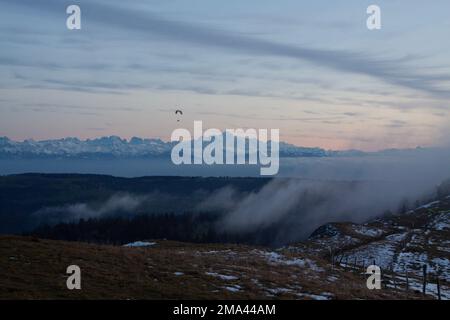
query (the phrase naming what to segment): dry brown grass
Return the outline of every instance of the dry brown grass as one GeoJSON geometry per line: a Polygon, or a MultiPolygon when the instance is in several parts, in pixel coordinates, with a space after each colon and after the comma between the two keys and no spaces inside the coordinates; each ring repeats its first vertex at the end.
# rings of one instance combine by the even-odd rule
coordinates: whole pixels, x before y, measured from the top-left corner
{"type": "MultiPolygon", "coordinates": [[[[157,246],[142,248],[133,248],[47,240],[26,237],[2,236],[0,240],[0,299],[290,299],[311,298],[308,294],[320,294],[326,292],[336,299],[405,299],[405,294],[391,289],[375,290],[368,290],[365,285],[365,277],[360,274],[344,270],[331,270],[327,262],[316,257],[310,257],[323,271],[319,272],[308,267],[272,263],[256,251],[265,249],[240,245],[206,244],[193,244],[157,240],[157,246]],[[82,273],[82,290],[69,291],[66,287],[66,267],[72,264],[80,266],[82,273]],[[215,272],[221,274],[235,276],[239,279],[226,280],[206,274],[206,272],[215,272]],[[237,292],[231,292],[224,288],[237,285],[242,289],[237,292]],[[174,272],[183,272],[182,276],[176,276],[174,272]]],[[[282,252],[287,259],[304,258],[290,252],[282,252]]],[[[422,298],[419,294],[408,298],[422,298]]]]}

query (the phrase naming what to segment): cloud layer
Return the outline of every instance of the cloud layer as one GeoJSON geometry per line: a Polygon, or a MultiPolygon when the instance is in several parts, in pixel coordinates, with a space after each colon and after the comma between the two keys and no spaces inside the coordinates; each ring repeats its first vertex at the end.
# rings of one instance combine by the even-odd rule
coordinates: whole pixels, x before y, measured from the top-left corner
{"type": "MultiPolygon", "coordinates": [[[[414,71],[414,60],[409,56],[396,59],[386,59],[373,57],[368,53],[329,49],[320,49],[306,46],[285,44],[225,31],[220,29],[179,21],[172,21],[164,18],[154,13],[135,10],[122,6],[108,5],[100,1],[83,3],[86,16],[96,23],[102,24],[115,29],[138,34],[141,38],[151,40],[156,36],[168,40],[195,45],[214,47],[218,49],[239,52],[251,55],[259,55],[280,57],[303,60],[321,67],[329,68],[340,72],[353,73],[375,78],[386,83],[426,92],[432,95],[450,97],[450,88],[442,87],[441,83],[450,81],[450,75],[438,73],[419,73],[414,71]]],[[[62,5],[60,1],[52,0],[39,1],[25,0],[19,2],[12,0],[1,0],[9,4],[25,5],[29,8],[33,7],[39,12],[44,12],[60,13],[62,5]]],[[[12,63],[7,61],[2,63],[12,63]]]]}

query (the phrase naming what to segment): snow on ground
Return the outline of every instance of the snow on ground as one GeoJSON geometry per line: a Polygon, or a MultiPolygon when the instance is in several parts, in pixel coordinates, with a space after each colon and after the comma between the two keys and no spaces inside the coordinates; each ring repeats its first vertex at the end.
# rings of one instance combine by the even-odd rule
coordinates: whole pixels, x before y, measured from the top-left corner
{"type": "Polygon", "coordinates": [[[439,231],[450,230],[450,211],[446,211],[448,212],[443,212],[437,215],[433,219],[428,225],[428,227],[439,231]]]}
{"type": "MultiPolygon", "coordinates": [[[[394,272],[402,275],[406,273],[407,270],[410,274],[412,273],[418,275],[416,276],[421,276],[421,269],[424,264],[426,264],[430,267],[428,264],[428,255],[424,252],[400,252],[397,256],[396,264],[394,267],[394,272]]],[[[430,269],[429,271],[433,271],[431,268],[430,269]]]]}
{"type": "Polygon", "coordinates": [[[222,280],[226,280],[228,281],[233,280],[237,280],[238,278],[238,277],[230,275],[225,275],[214,272],[205,272],[205,274],[211,276],[216,277],[222,280]]]}
{"type": "Polygon", "coordinates": [[[440,251],[446,252],[450,252],[450,240],[439,240],[438,245],[437,247],[436,245],[436,249],[440,251]]]}
{"type": "Polygon", "coordinates": [[[406,246],[409,247],[416,247],[423,248],[423,245],[427,243],[427,241],[423,233],[423,230],[417,229],[412,230],[413,234],[410,240],[410,242],[408,242],[406,246]]]}
{"type": "Polygon", "coordinates": [[[400,242],[404,240],[408,234],[409,233],[399,233],[395,234],[392,234],[386,237],[387,240],[389,241],[396,242],[400,242]]]}
{"type": "Polygon", "coordinates": [[[440,275],[440,277],[444,279],[448,282],[450,282],[450,261],[446,258],[435,258],[431,260],[431,263],[438,272],[440,275]]]}
{"type": "Polygon", "coordinates": [[[377,237],[381,236],[384,232],[383,230],[376,228],[370,227],[363,225],[355,225],[351,227],[355,232],[364,236],[373,237],[377,237]]]}
{"type": "Polygon", "coordinates": [[[226,290],[232,292],[237,292],[241,291],[242,287],[238,285],[231,285],[233,286],[228,286],[222,287],[226,290]]]}
{"type": "Polygon", "coordinates": [[[306,258],[294,258],[290,259],[281,254],[274,252],[268,252],[256,250],[258,254],[264,256],[269,263],[286,265],[291,266],[296,266],[310,269],[317,272],[321,272],[325,270],[318,266],[315,262],[310,259],[306,258]]]}
{"type": "Polygon", "coordinates": [[[261,287],[262,285],[259,281],[258,279],[251,279],[251,282],[256,285],[256,286],[261,287]]]}
{"type": "Polygon", "coordinates": [[[152,246],[156,245],[156,242],[149,242],[141,241],[138,241],[134,242],[123,245],[125,247],[143,247],[152,246]]]}
{"type": "Polygon", "coordinates": [[[266,288],[266,291],[270,293],[272,295],[277,295],[285,293],[289,293],[293,291],[292,289],[286,288],[266,288]]]}
{"type": "Polygon", "coordinates": [[[314,300],[329,300],[333,298],[333,294],[327,292],[323,292],[318,295],[317,294],[301,293],[297,293],[296,295],[302,298],[310,298],[314,300]]]}
{"type": "Polygon", "coordinates": [[[440,251],[450,253],[450,247],[448,244],[447,246],[443,247],[445,246],[437,246],[436,249],[440,251]]]}
{"type": "Polygon", "coordinates": [[[339,278],[335,276],[330,276],[326,279],[331,282],[335,282],[335,281],[339,280],[339,278]]]}
{"type": "Polygon", "coordinates": [[[376,265],[383,269],[390,269],[395,257],[396,246],[392,243],[384,241],[378,241],[380,242],[371,243],[370,245],[361,247],[354,250],[352,250],[345,254],[344,260],[351,265],[355,260],[359,266],[364,260],[364,265],[372,264],[374,260],[376,265]]]}
{"type": "Polygon", "coordinates": [[[427,277],[428,281],[426,285],[426,293],[438,298],[438,293],[436,279],[436,275],[438,274],[441,281],[441,299],[450,300],[450,288],[441,280],[446,280],[447,284],[450,278],[449,268],[449,260],[444,258],[435,258],[430,260],[426,253],[410,252],[401,252],[398,256],[396,266],[394,270],[397,274],[402,275],[401,277],[397,277],[403,285],[406,281],[405,276],[405,270],[408,269],[409,281],[409,286],[410,290],[414,290],[422,293],[423,285],[422,269],[423,265],[427,265],[427,277]]]}
{"type": "Polygon", "coordinates": [[[434,201],[421,206],[416,209],[427,209],[437,205],[440,203],[439,199],[438,201],[434,201]]]}
{"type": "MultiPolygon", "coordinates": [[[[422,292],[423,288],[423,283],[421,279],[417,279],[411,278],[409,280],[409,286],[410,290],[414,290],[420,292],[422,292]]],[[[427,283],[426,286],[426,294],[433,295],[436,299],[438,296],[437,284],[433,283],[427,283]]],[[[450,300],[450,291],[448,287],[445,287],[441,286],[441,299],[446,300],[450,300]]]]}
{"type": "Polygon", "coordinates": [[[219,250],[201,251],[197,251],[196,254],[201,255],[201,254],[210,255],[219,255],[217,254],[224,255],[236,255],[238,254],[230,249],[226,249],[228,250],[219,250]]]}
{"type": "Polygon", "coordinates": [[[339,234],[340,235],[335,235],[330,238],[326,239],[318,239],[314,241],[324,247],[328,247],[330,246],[342,248],[353,245],[355,245],[361,242],[359,239],[351,237],[352,236],[347,235],[343,235],[339,234]]]}

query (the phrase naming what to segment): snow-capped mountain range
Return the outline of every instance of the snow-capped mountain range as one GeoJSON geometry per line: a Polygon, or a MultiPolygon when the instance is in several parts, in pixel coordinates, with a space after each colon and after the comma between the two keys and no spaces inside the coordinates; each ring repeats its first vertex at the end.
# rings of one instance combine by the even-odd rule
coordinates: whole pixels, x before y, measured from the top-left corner
{"type": "MultiPolygon", "coordinates": [[[[57,139],[37,141],[30,139],[22,141],[15,141],[5,137],[0,137],[0,157],[3,158],[63,157],[74,158],[87,158],[118,157],[123,158],[146,157],[163,157],[169,155],[175,142],[167,142],[160,139],[147,139],[135,137],[128,140],[115,136],[110,136],[84,140],[72,137],[57,139]]],[[[280,157],[322,157],[345,156],[361,156],[373,154],[357,150],[337,151],[327,150],[320,148],[315,148],[301,147],[290,144],[284,142],[280,142],[280,157]]],[[[401,151],[393,149],[376,153],[391,153],[401,151]]],[[[410,151],[419,149],[407,149],[410,151]]]]}
{"type": "Polygon", "coordinates": [[[81,140],[73,137],[58,139],[37,141],[28,139],[21,142],[12,140],[6,137],[0,138],[0,156],[7,157],[81,157],[81,158],[94,156],[99,157],[135,157],[158,156],[169,154],[173,144],[169,142],[165,142],[159,139],[143,139],[135,137],[129,140],[123,139],[117,136],[110,136],[93,139],[81,140]]]}

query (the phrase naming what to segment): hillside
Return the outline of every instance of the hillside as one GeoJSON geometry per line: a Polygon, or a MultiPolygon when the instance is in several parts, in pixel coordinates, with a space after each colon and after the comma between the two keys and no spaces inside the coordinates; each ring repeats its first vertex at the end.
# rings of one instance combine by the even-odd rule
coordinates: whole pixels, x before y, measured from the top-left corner
{"type": "Polygon", "coordinates": [[[373,299],[402,298],[402,293],[393,290],[370,291],[365,288],[365,281],[362,275],[344,270],[331,271],[328,263],[320,258],[279,251],[272,251],[262,248],[233,245],[202,245],[164,241],[155,241],[155,245],[148,247],[120,247],[91,245],[83,243],[53,241],[28,238],[2,236],[0,240],[2,275],[0,282],[0,299],[47,299],[51,298],[128,299],[266,299],[275,298],[300,299],[373,299]],[[72,264],[79,265],[82,271],[82,291],[68,291],[65,286],[66,279],[65,268],[72,264]]]}
{"type": "Polygon", "coordinates": [[[406,287],[407,277],[409,289],[422,291],[423,268],[426,264],[428,281],[426,291],[437,298],[438,292],[436,283],[438,277],[441,285],[441,298],[450,299],[450,195],[441,199],[419,207],[402,215],[380,218],[362,225],[350,223],[330,223],[316,230],[307,242],[287,247],[290,251],[298,253],[332,257],[336,266],[351,269],[356,269],[373,264],[379,265],[389,277],[386,285],[390,287],[406,287]]]}
{"type": "Polygon", "coordinates": [[[348,223],[329,224],[321,227],[306,241],[277,249],[240,245],[182,243],[155,239],[146,246],[114,246],[47,240],[29,237],[5,236],[0,237],[0,264],[2,271],[0,282],[0,299],[14,298],[39,299],[57,298],[124,299],[229,299],[406,299],[437,298],[436,275],[440,280],[442,298],[450,298],[450,274],[449,270],[450,248],[450,196],[440,200],[421,207],[404,215],[381,218],[363,225],[348,223]],[[383,290],[368,290],[363,267],[374,261],[383,268],[383,290]],[[65,268],[71,264],[80,265],[82,272],[82,291],[70,291],[65,288],[65,268]],[[424,263],[428,265],[427,296],[421,294],[421,268],[424,263]],[[408,273],[409,290],[406,291],[406,269],[408,273]]]}

